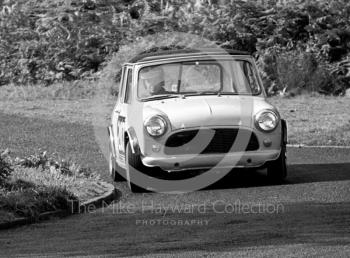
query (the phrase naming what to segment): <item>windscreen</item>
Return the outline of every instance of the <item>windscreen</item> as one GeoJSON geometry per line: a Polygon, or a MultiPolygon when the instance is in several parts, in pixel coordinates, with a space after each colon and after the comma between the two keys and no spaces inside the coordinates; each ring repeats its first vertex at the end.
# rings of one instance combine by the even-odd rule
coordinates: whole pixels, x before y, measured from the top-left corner
{"type": "Polygon", "coordinates": [[[140,69],[138,79],[138,98],[143,99],[159,95],[177,95],[175,94],[188,95],[215,94],[230,94],[255,95],[260,93],[260,87],[255,67],[249,62],[245,60],[213,61],[206,61],[184,62],[166,64],[154,66],[150,66],[140,69]]]}

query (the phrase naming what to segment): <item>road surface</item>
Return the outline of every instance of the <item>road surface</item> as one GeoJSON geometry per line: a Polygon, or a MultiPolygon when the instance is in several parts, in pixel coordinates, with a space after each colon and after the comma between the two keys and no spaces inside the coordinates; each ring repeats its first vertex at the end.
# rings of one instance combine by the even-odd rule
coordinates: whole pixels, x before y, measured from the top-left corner
{"type": "Polygon", "coordinates": [[[263,173],[259,172],[246,173],[242,171],[233,174],[208,189],[183,195],[149,194],[133,194],[128,191],[124,183],[115,184],[120,190],[118,199],[111,205],[88,213],[75,215],[62,219],[56,219],[0,232],[0,257],[78,256],[94,256],[99,257],[134,256],[157,257],[169,256],[190,257],[214,257],[251,256],[264,257],[277,256],[288,257],[311,256],[350,257],[350,150],[343,149],[291,148],[288,150],[289,176],[284,185],[270,185],[263,173]]]}

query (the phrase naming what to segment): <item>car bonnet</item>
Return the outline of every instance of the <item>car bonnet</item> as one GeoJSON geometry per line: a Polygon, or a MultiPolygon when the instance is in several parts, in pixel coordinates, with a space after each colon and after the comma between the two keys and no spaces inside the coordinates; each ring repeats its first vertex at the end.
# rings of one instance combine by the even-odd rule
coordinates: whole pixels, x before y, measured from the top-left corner
{"type": "Polygon", "coordinates": [[[170,122],[172,130],[182,129],[186,128],[203,127],[228,126],[235,126],[252,127],[253,113],[255,103],[254,98],[245,96],[194,96],[196,97],[177,98],[155,101],[145,103],[144,112],[144,118],[154,115],[160,115],[166,117],[170,122]]]}

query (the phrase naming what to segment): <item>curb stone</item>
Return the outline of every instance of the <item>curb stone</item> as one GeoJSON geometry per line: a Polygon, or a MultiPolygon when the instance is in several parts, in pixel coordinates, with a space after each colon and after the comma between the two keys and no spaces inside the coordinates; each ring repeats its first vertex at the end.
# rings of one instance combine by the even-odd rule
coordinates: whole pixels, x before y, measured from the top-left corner
{"type": "Polygon", "coordinates": [[[59,210],[50,212],[46,212],[41,214],[36,218],[18,218],[14,220],[4,223],[0,223],[0,230],[9,229],[15,227],[31,224],[35,222],[47,220],[53,217],[59,217],[61,218],[66,217],[72,214],[84,213],[89,210],[89,207],[93,207],[95,209],[102,206],[104,202],[105,203],[110,203],[115,197],[116,193],[116,189],[111,183],[101,182],[101,184],[106,187],[107,191],[103,195],[96,197],[90,199],[82,203],[78,201],[72,206],[70,210],[59,210]]]}
{"type": "Polygon", "coordinates": [[[323,148],[328,149],[326,148],[341,149],[350,149],[350,146],[344,146],[328,145],[313,145],[297,144],[287,144],[287,147],[292,148],[323,148]]]}

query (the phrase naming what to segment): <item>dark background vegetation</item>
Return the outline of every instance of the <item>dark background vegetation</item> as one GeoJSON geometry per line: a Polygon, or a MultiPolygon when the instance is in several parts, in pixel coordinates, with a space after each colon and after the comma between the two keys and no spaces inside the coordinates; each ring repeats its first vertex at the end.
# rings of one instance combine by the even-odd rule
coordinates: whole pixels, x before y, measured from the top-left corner
{"type": "Polygon", "coordinates": [[[215,42],[218,46],[249,51],[256,57],[260,66],[265,87],[270,94],[282,93],[297,94],[307,91],[315,91],[327,94],[342,95],[349,86],[348,73],[350,42],[350,4],[347,0],[319,1],[281,1],[285,4],[274,1],[198,0],[42,0],[0,0],[0,86],[9,84],[20,85],[34,84],[49,85],[56,82],[98,78],[102,69],[106,66],[121,47],[135,42],[141,37],[161,32],[175,32],[191,33],[215,42]]]}

